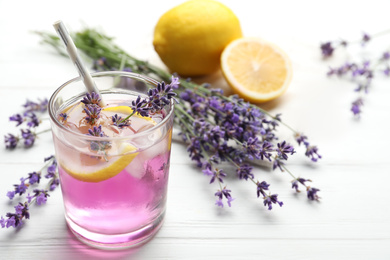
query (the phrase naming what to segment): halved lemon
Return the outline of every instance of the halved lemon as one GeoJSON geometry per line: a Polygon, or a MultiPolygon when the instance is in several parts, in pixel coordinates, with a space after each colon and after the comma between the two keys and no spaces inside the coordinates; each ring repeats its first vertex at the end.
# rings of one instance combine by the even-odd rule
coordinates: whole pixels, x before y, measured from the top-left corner
{"type": "MultiPolygon", "coordinates": [[[[108,111],[112,112],[121,113],[127,115],[129,115],[133,113],[133,109],[127,106],[113,106],[111,107],[107,107],[102,110],[104,111],[108,111]]],[[[147,120],[154,122],[154,120],[152,118],[139,115],[139,113],[136,113],[133,115],[144,119],[147,120]]]]}
{"type": "Polygon", "coordinates": [[[109,158],[108,161],[101,159],[94,158],[88,155],[81,154],[82,158],[80,158],[82,165],[76,163],[72,165],[70,164],[63,164],[60,162],[62,168],[70,175],[74,178],[81,181],[88,182],[100,182],[106,180],[115,176],[121,172],[127,165],[129,165],[138,154],[138,152],[132,152],[137,150],[137,148],[127,143],[122,143],[118,150],[119,154],[124,154],[109,158]]]}
{"type": "Polygon", "coordinates": [[[278,97],[285,92],[289,85],[292,75],[292,67],[289,57],[277,46],[261,39],[244,37],[233,41],[223,50],[221,57],[221,67],[224,77],[231,87],[239,96],[248,101],[258,103],[268,101],[278,97]]]}

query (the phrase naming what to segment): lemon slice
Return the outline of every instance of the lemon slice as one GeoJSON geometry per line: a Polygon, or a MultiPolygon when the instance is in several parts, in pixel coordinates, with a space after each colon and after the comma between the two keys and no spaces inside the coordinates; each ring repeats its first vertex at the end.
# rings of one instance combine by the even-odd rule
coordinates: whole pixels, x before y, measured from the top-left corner
{"type": "MultiPolygon", "coordinates": [[[[134,112],[133,111],[132,108],[131,108],[127,106],[114,106],[110,107],[107,107],[102,110],[105,111],[120,113],[127,115],[129,115],[134,112]]],[[[136,113],[132,116],[138,116],[136,117],[142,118],[146,120],[151,121],[155,123],[153,119],[149,117],[142,116],[138,113],[136,113]]]]}
{"type": "Polygon", "coordinates": [[[61,164],[61,167],[70,175],[74,178],[81,181],[86,182],[100,182],[106,180],[115,176],[121,172],[127,165],[129,165],[138,154],[138,152],[132,152],[137,150],[137,148],[127,143],[123,143],[119,148],[119,154],[125,154],[110,158],[108,161],[93,158],[88,155],[82,155],[81,162],[82,160],[82,165],[78,164],[69,165],[61,164]]]}
{"type": "Polygon", "coordinates": [[[286,54],[278,47],[261,39],[255,38],[248,38],[244,37],[233,41],[223,50],[221,57],[221,69],[226,80],[235,92],[241,97],[250,102],[258,103],[268,101],[277,98],[286,91],[291,80],[292,74],[292,68],[290,60],[286,54]]]}

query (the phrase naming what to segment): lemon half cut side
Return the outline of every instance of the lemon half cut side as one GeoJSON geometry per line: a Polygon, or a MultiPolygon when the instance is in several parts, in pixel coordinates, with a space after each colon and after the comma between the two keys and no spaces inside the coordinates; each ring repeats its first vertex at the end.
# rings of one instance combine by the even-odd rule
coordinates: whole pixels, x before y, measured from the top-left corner
{"type": "Polygon", "coordinates": [[[226,80],[231,87],[233,91],[246,100],[255,103],[259,103],[271,100],[276,98],[283,94],[287,89],[292,77],[292,69],[291,62],[286,53],[277,46],[273,44],[258,38],[253,38],[245,37],[233,41],[223,51],[221,57],[221,66],[222,72],[226,80]]]}
{"type": "Polygon", "coordinates": [[[100,182],[111,178],[115,176],[121,172],[124,168],[132,162],[134,158],[138,155],[137,148],[127,143],[122,143],[118,149],[120,155],[111,157],[108,161],[101,159],[93,158],[88,155],[82,154],[81,164],[76,163],[74,164],[63,164],[60,162],[61,166],[69,175],[78,180],[85,182],[100,182]]]}

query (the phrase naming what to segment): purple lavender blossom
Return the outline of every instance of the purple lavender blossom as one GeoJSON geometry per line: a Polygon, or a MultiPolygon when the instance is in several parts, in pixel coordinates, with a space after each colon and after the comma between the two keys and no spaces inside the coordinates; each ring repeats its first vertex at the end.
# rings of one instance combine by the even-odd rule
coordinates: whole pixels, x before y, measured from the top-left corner
{"type": "Polygon", "coordinates": [[[99,137],[104,137],[105,135],[103,131],[102,132],[102,127],[100,124],[98,127],[94,126],[93,128],[88,130],[88,134],[87,135],[99,137]]]}
{"type": "Polygon", "coordinates": [[[18,137],[14,135],[9,133],[8,135],[4,136],[5,146],[6,144],[6,149],[14,149],[17,145],[19,141],[19,137],[18,137]]]}
{"type": "Polygon", "coordinates": [[[308,146],[306,150],[305,155],[310,158],[314,162],[316,162],[319,161],[317,160],[322,158],[322,156],[318,154],[318,148],[315,146],[308,146]]]}
{"type": "Polygon", "coordinates": [[[57,165],[56,160],[53,160],[52,164],[49,167],[48,165],[47,171],[47,175],[46,173],[45,178],[53,178],[53,176],[55,176],[57,172],[57,165]]]}
{"type": "Polygon", "coordinates": [[[331,42],[327,42],[320,45],[321,49],[323,58],[326,58],[331,57],[334,51],[334,47],[333,47],[331,42]]]}
{"type": "Polygon", "coordinates": [[[258,181],[256,185],[257,185],[257,196],[258,198],[261,194],[264,197],[266,197],[265,191],[270,189],[269,188],[270,184],[269,184],[264,181],[260,182],[258,181]]]}
{"type": "Polygon", "coordinates": [[[28,129],[21,129],[21,135],[24,141],[24,143],[23,141],[25,147],[28,148],[32,146],[34,144],[36,137],[35,133],[34,133],[28,129]]]}
{"type": "Polygon", "coordinates": [[[15,213],[10,213],[10,212],[6,214],[7,219],[4,219],[3,215],[2,217],[1,215],[0,224],[3,229],[4,228],[14,227],[15,228],[20,227],[22,224],[22,220],[23,218],[28,219],[30,218],[29,210],[27,201],[24,204],[20,203],[14,207],[15,209],[15,213]]]}
{"type": "Polygon", "coordinates": [[[174,77],[176,76],[172,75],[171,80],[170,87],[171,85],[172,89],[177,89],[179,88],[180,80],[179,82],[179,77],[174,77]]]}
{"type": "Polygon", "coordinates": [[[370,34],[369,36],[367,33],[363,33],[363,36],[361,42],[362,46],[363,46],[371,40],[370,34]]]}
{"type": "Polygon", "coordinates": [[[165,82],[158,83],[155,88],[149,89],[148,94],[148,98],[146,99],[141,98],[141,96],[138,96],[137,99],[132,101],[131,108],[142,116],[148,116],[159,111],[163,110],[166,105],[170,104],[170,100],[172,99],[178,102],[175,97],[177,94],[173,91],[174,87],[176,88],[180,82],[174,76],[172,78],[173,83],[167,85],[165,82]]]}
{"type": "Polygon", "coordinates": [[[352,105],[351,110],[355,116],[359,116],[361,113],[361,106],[363,106],[363,102],[362,98],[359,98],[353,102],[352,105]]]}
{"type": "Polygon", "coordinates": [[[43,190],[40,190],[38,195],[36,197],[36,201],[37,205],[42,205],[46,203],[47,199],[47,196],[48,198],[49,194],[47,194],[47,192],[43,190]]]}
{"type": "Polygon", "coordinates": [[[310,187],[307,187],[307,197],[311,200],[316,200],[318,201],[320,197],[317,194],[318,191],[320,191],[319,189],[310,187]]]}
{"type": "Polygon", "coordinates": [[[272,210],[272,204],[274,204],[278,203],[281,208],[283,204],[283,202],[279,201],[278,200],[278,196],[277,194],[273,194],[265,197],[263,202],[264,204],[264,206],[268,206],[268,210],[272,210]]]}
{"type": "Polygon", "coordinates": [[[207,166],[206,165],[202,171],[204,175],[208,176],[212,176],[214,175],[214,171],[213,171],[211,166],[209,163],[207,166]]]}
{"type": "Polygon", "coordinates": [[[255,159],[259,159],[261,158],[259,152],[259,151],[263,151],[261,149],[262,144],[258,138],[256,136],[255,138],[249,137],[248,141],[243,145],[244,151],[247,155],[248,159],[252,160],[255,159]]]}
{"type": "Polygon", "coordinates": [[[15,194],[19,194],[20,195],[24,194],[29,186],[30,185],[25,183],[25,182],[27,178],[21,178],[20,180],[20,184],[14,184],[14,190],[15,194]]]}
{"type": "Polygon", "coordinates": [[[59,120],[63,123],[65,123],[66,122],[68,118],[68,114],[66,113],[60,113],[59,116],[59,120]]]}
{"type": "Polygon", "coordinates": [[[218,182],[223,183],[223,177],[226,177],[227,176],[226,173],[222,172],[224,171],[220,169],[215,169],[213,172],[212,178],[210,180],[210,184],[214,182],[217,178],[218,182]]]}
{"type": "Polygon", "coordinates": [[[215,194],[215,195],[218,199],[216,203],[217,206],[219,206],[223,207],[223,198],[226,198],[228,203],[229,207],[231,207],[231,203],[234,199],[231,196],[231,190],[226,189],[226,187],[225,186],[222,190],[218,190],[215,194]]]}
{"type": "Polygon", "coordinates": [[[292,183],[292,188],[296,190],[296,192],[300,192],[299,187],[298,189],[298,185],[299,183],[303,185],[303,186],[307,186],[305,184],[305,182],[311,182],[311,180],[302,178],[297,178],[293,180],[292,183]]]}
{"type": "Polygon", "coordinates": [[[296,142],[297,140],[298,145],[301,145],[302,144],[306,146],[306,148],[309,144],[308,139],[308,137],[300,133],[296,133],[295,138],[296,142]]]}
{"type": "Polygon", "coordinates": [[[112,118],[113,125],[118,126],[116,127],[122,128],[130,125],[130,124],[129,120],[124,120],[124,122],[122,117],[117,115],[116,113],[112,118]]]}
{"type": "Polygon", "coordinates": [[[29,181],[29,185],[30,183],[31,185],[37,183],[39,183],[41,178],[41,173],[39,172],[35,172],[35,171],[31,173],[29,173],[29,178],[28,176],[29,181]]]}
{"type": "Polygon", "coordinates": [[[51,181],[49,190],[52,191],[53,191],[60,185],[60,181],[58,177],[56,176],[54,177],[53,177],[51,181]]]}
{"type": "Polygon", "coordinates": [[[28,203],[31,203],[32,199],[36,198],[35,197],[35,195],[30,195],[30,193],[28,193],[28,195],[26,197],[28,203]]]}
{"type": "Polygon", "coordinates": [[[87,104],[84,109],[84,110],[86,114],[85,119],[88,124],[93,125],[97,122],[96,121],[100,118],[100,113],[102,109],[102,108],[95,104],[87,104]]]}
{"type": "Polygon", "coordinates": [[[8,191],[6,195],[8,198],[9,196],[10,201],[11,200],[13,199],[15,195],[15,191],[8,191]]]}
{"type": "MultiPolygon", "coordinates": [[[[91,141],[90,144],[91,150],[96,151],[103,151],[108,148],[111,147],[111,143],[108,141],[91,141]]],[[[88,130],[88,134],[86,134],[86,135],[98,137],[106,137],[106,136],[102,130],[102,126],[101,125],[97,126],[99,127],[93,126],[93,128],[88,130]]]]}
{"type": "Polygon", "coordinates": [[[26,112],[45,112],[47,109],[48,105],[48,101],[46,98],[42,100],[38,100],[38,102],[34,102],[27,100],[25,104],[22,106],[24,107],[26,112]]]}
{"type": "Polygon", "coordinates": [[[390,52],[389,51],[385,51],[387,52],[384,52],[381,59],[384,60],[389,60],[390,58],[390,52]]]}
{"type": "Polygon", "coordinates": [[[284,159],[285,160],[289,159],[288,158],[287,154],[293,155],[295,152],[294,148],[289,144],[284,141],[282,143],[278,143],[277,146],[278,148],[276,149],[278,156],[284,159]]]}
{"type": "Polygon", "coordinates": [[[253,179],[254,177],[253,172],[252,174],[253,167],[248,165],[249,164],[242,164],[237,167],[236,172],[240,180],[241,179],[247,180],[249,179],[253,179]]]}
{"type": "Polygon", "coordinates": [[[224,207],[224,205],[222,201],[222,199],[217,199],[216,203],[214,204],[220,207],[224,207]]]}
{"type": "Polygon", "coordinates": [[[50,187],[49,190],[52,191],[56,189],[59,185],[60,184],[57,172],[57,162],[54,156],[52,154],[52,156],[45,158],[45,162],[51,160],[52,160],[51,164],[46,168],[47,173],[45,176],[45,178],[49,179],[49,183],[50,187]]]}
{"type": "Polygon", "coordinates": [[[99,106],[101,99],[98,93],[93,92],[90,94],[91,93],[86,93],[86,94],[81,101],[83,103],[87,106],[88,105],[94,105],[99,106]]]}
{"type": "Polygon", "coordinates": [[[23,115],[28,118],[27,121],[28,121],[27,123],[28,127],[33,127],[31,128],[39,126],[40,122],[40,121],[36,114],[32,112],[27,112],[23,115]]]}
{"type": "Polygon", "coordinates": [[[268,159],[270,162],[271,160],[272,152],[274,151],[273,144],[267,141],[264,141],[259,149],[259,157],[261,160],[268,159]]]}
{"type": "Polygon", "coordinates": [[[13,121],[17,122],[16,126],[17,126],[21,125],[24,121],[24,117],[23,119],[22,115],[18,114],[16,114],[10,117],[9,118],[10,121],[13,121]]]}
{"type": "Polygon", "coordinates": [[[384,75],[388,77],[390,76],[390,68],[388,65],[383,71],[384,75]]]}

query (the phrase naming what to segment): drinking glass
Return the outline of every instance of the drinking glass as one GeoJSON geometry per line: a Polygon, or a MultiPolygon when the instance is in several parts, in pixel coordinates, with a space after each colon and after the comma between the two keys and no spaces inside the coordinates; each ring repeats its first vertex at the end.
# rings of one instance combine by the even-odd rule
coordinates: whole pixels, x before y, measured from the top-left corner
{"type": "MultiPolygon", "coordinates": [[[[49,112],[65,211],[65,218],[69,228],[78,239],[92,246],[102,248],[119,248],[132,247],[143,243],[150,239],[160,229],[165,215],[166,205],[173,120],[173,102],[166,106],[157,117],[146,119],[153,122],[132,135],[121,135],[110,137],[97,137],[76,131],[60,120],[60,113],[67,112],[68,116],[72,117],[72,109],[84,105],[80,102],[87,92],[80,77],[66,82],[55,91],[49,102],[49,112]]],[[[117,72],[100,72],[91,74],[104,102],[113,107],[117,106],[122,108],[129,105],[138,95],[145,96],[149,88],[156,86],[158,82],[148,77],[133,73],[115,71],[117,72]]],[[[133,115],[130,119],[130,127],[136,127],[141,116],[135,119],[133,115]]]]}

